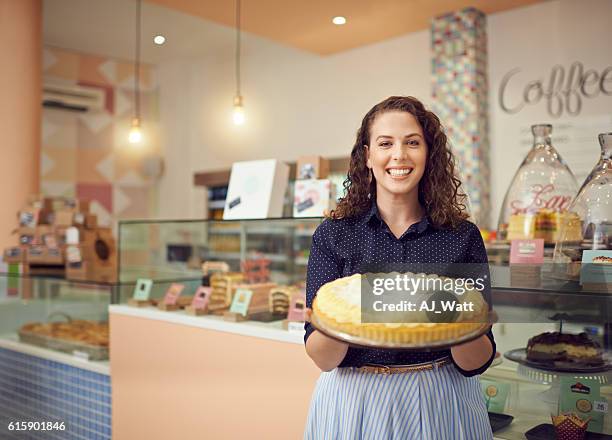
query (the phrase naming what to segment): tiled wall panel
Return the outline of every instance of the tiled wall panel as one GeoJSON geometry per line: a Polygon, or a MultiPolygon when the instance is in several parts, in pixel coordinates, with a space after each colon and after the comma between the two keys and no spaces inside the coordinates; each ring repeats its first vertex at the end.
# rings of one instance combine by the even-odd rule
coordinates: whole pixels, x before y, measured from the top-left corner
{"type": "Polygon", "coordinates": [[[0,439],[81,440],[111,440],[111,393],[109,376],[10,350],[0,348],[0,439]],[[40,422],[64,422],[66,430],[38,431],[8,431],[7,427],[11,421],[40,422]]]}
{"type": "Polygon", "coordinates": [[[483,13],[473,8],[467,8],[460,11],[443,15],[434,19],[431,28],[432,50],[432,89],[434,101],[434,108],[444,125],[458,161],[458,169],[469,199],[471,211],[476,222],[488,227],[490,207],[490,194],[487,62],[487,46],[486,19],[483,13]]]}

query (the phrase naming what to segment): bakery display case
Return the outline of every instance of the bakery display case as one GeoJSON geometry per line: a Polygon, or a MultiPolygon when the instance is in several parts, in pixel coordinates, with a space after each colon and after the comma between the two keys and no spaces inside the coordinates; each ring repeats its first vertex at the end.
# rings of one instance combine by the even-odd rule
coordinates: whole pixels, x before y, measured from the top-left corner
{"type": "MultiPolygon", "coordinates": [[[[289,332],[283,323],[302,292],[312,234],[322,219],[302,219],[295,218],[239,221],[126,221],[119,224],[119,242],[120,280],[132,286],[122,288],[121,303],[127,302],[137,281],[144,277],[152,281],[151,300],[145,307],[111,306],[117,330],[143,324],[144,320],[132,321],[136,317],[174,325],[177,332],[201,332],[208,344],[226,344],[226,339],[236,334],[246,338],[244,343],[252,344],[253,338],[272,344],[283,342],[292,346],[291,363],[303,358],[301,322],[289,332]],[[172,283],[183,283],[183,306],[167,311],[158,305],[164,302],[172,283]],[[206,310],[201,313],[190,312],[200,288],[210,288],[206,310]],[[245,297],[237,301],[249,290],[251,304],[244,306],[245,297]]],[[[599,403],[611,397],[612,365],[609,354],[612,343],[612,297],[589,285],[555,276],[549,252],[537,272],[522,278],[513,276],[513,266],[490,264],[491,295],[497,320],[493,330],[496,338],[498,357],[481,378],[496,439],[532,438],[555,429],[550,414],[558,414],[564,390],[570,380],[588,383],[599,403]]],[[[592,422],[589,429],[612,434],[612,424],[605,415],[600,421],[592,422]]],[[[184,351],[186,356],[193,356],[193,351],[173,345],[169,352],[184,351]]],[[[235,339],[229,339],[238,351],[249,350],[235,339]]],[[[218,363],[227,364],[232,355],[222,355],[218,363]]],[[[159,327],[158,331],[167,337],[168,327],[159,327]]],[[[134,344],[124,350],[134,356],[134,344]]],[[[266,384],[265,373],[261,372],[261,383],[266,384]]],[[[304,399],[308,400],[310,389],[305,391],[304,399]]],[[[220,366],[210,366],[215,372],[220,366]]]]}
{"type": "MultiPolygon", "coordinates": [[[[119,247],[119,278],[122,283],[135,282],[139,279],[150,279],[153,284],[151,299],[155,300],[164,296],[168,283],[187,283],[191,286],[182,293],[193,297],[196,287],[203,283],[214,290],[210,300],[210,311],[229,308],[233,293],[227,286],[245,284],[269,284],[262,301],[267,305],[273,303],[268,296],[272,287],[288,288],[298,290],[303,287],[312,233],[320,222],[320,218],[303,219],[279,218],[278,219],[222,221],[214,220],[160,221],[123,221],[119,223],[118,235],[119,247]],[[224,270],[203,270],[203,264],[210,265],[215,263],[224,263],[224,270]]],[[[127,285],[121,288],[123,301],[132,295],[127,285]]]]}
{"type": "Polygon", "coordinates": [[[88,360],[108,360],[108,306],[117,296],[117,284],[111,284],[69,280],[52,276],[38,275],[24,275],[4,270],[0,275],[0,324],[1,338],[5,340],[16,341],[73,355],[88,360]]]}
{"type": "MultiPolygon", "coordinates": [[[[9,264],[0,271],[0,424],[4,427],[17,420],[42,420],[63,423],[73,438],[111,439],[111,390],[109,352],[109,305],[117,296],[116,284],[68,280],[57,275],[21,273],[19,265],[9,264]]],[[[1,438],[14,438],[3,434],[1,438]]]]}

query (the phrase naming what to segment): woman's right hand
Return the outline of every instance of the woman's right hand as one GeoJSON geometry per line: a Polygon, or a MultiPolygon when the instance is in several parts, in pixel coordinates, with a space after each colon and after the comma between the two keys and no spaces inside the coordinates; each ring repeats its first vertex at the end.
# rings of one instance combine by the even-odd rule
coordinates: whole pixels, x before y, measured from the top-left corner
{"type": "MultiPolygon", "coordinates": [[[[318,367],[323,371],[330,371],[337,367],[342,361],[346,355],[349,346],[348,344],[329,337],[317,330],[311,333],[306,342],[306,352],[313,360],[318,367]]],[[[305,311],[305,321],[310,322],[312,314],[312,309],[308,308],[305,311]]]]}
{"type": "Polygon", "coordinates": [[[307,322],[311,322],[312,309],[310,308],[306,308],[305,311],[305,321],[307,322]]]}

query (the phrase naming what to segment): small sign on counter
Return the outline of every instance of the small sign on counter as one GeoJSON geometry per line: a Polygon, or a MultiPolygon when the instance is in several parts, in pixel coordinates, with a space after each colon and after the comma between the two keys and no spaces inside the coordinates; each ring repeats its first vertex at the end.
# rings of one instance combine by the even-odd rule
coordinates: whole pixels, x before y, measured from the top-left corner
{"type": "Polygon", "coordinates": [[[208,305],[212,291],[212,288],[207,286],[200,286],[196,291],[192,300],[191,304],[185,309],[188,314],[199,316],[207,313],[208,305]]]}
{"type": "Polygon", "coordinates": [[[145,306],[151,304],[150,297],[153,281],[149,279],[138,279],[134,290],[132,298],[128,300],[128,305],[133,306],[140,307],[145,306]]]}

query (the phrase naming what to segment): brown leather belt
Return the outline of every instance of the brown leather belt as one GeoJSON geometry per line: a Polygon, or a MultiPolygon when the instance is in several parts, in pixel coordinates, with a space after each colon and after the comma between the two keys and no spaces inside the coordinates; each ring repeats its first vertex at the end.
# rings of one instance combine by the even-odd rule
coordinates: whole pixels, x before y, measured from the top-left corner
{"type": "Polygon", "coordinates": [[[357,371],[366,373],[387,375],[392,374],[398,374],[431,370],[445,365],[451,363],[450,357],[445,357],[439,359],[424,363],[408,365],[394,365],[390,366],[380,365],[366,365],[356,368],[357,371]]]}

